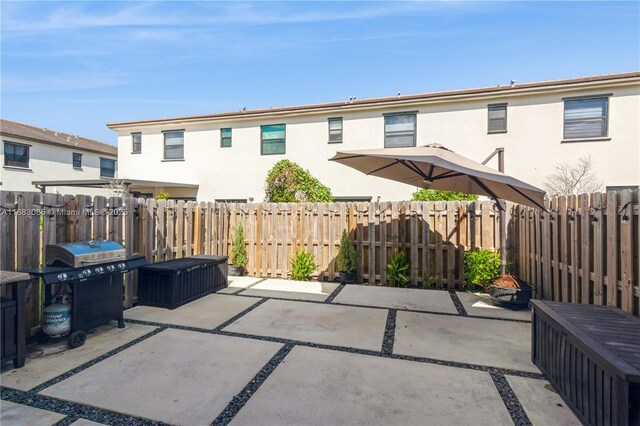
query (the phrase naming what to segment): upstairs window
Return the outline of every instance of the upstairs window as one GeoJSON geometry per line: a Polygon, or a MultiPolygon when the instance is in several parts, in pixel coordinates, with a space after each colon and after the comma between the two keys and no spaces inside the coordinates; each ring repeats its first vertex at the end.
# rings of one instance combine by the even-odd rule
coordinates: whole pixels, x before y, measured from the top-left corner
{"type": "Polygon", "coordinates": [[[29,168],[30,152],[30,146],[21,144],[6,142],[4,142],[4,165],[12,167],[29,168]]]}
{"type": "Polygon", "coordinates": [[[131,134],[132,138],[132,153],[141,153],[141,133],[133,133],[131,134]]]}
{"type": "Polygon", "coordinates": [[[184,159],[184,131],[180,130],[174,131],[168,131],[164,132],[164,159],[171,160],[179,160],[184,159]]]}
{"type": "Polygon", "coordinates": [[[112,159],[100,158],[100,177],[113,178],[115,177],[116,161],[112,159]]]}
{"type": "Polygon", "coordinates": [[[607,137],[608,97],[604,96],[600,97],[565,99],[564,106],[564,139],[578,139],[607,137]]]}
{"type": "Polygon", "coordinates": [[[73,153],[72,157],[73,167],[74,168],[78,169],[82,168],[82,154],[78,153],[73,153]]]}
{"type": "Polygon", "coordinates": [[[261,155],[285,154],[286,148],[286,128],[285,124],[279,124],[275,125],[267,125],[261,126],[261,155]]]}
{"type": "Polygon", "coordinates": [[[329,118],[328,121],[329,143],[342,143],[343,137],[343,121],[342,116],[338,118],[329,118]]]}
{"type": "Polygon", "coordinates": [[[488,133],[503,133],[507,132],[507,104],[493,104],[488,106],[488,133]]]}
{"type": "Polygon", "coordinates": [[[222,128],[221,130],[220,128],[221,143],[221,147],[231,147],[232,145],[232,129],[230,128],[222,128]]]}
{"type": "Polygon", "coordinates": [[[403,113],[401,114],[390,114],[384,116],[385,123],[384,148],[409,147],[416,147],[416,113],[403,113]]]}

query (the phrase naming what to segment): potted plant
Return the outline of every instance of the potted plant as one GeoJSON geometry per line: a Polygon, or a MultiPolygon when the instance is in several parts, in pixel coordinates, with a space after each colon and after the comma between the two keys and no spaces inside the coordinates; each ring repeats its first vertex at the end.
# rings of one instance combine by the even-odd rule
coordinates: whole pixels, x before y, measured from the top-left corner
{"type": "Polygon", "coordinates": [[[486,249],[479,249],[464,252],[464,278],[466,282],[466,287],[468,291],[473,291],[480,290],[486,293],[493,280],[500,275],[500,254],[486,249]]]}
{"type": "Polygon", "coordinates": [[[231,276],[240,276],[244,275],[245,270],[247,263],[247,253],[245,243],[245,239],[242,222],[239,222],[236,229],[233,247],[230,260],[231,264],[228,271],[231,276]]]}
{"type": "Polygon", "coordinates": [[[341,237],[340,248],[337,259],[337,263],[340,277],[340,284],[352,284],[356,282],[357,258],[356,252],[346,230],[344,229],[341,237]]]}
{"type": "Polygon", "coordinates": [[[315,256],[311,253],[304,249],[301,251],[296,253],[291,259],[291,275],[293,280],[302,281],[308,281],[310,277],[319,265],[315,264],[315,256]]]}

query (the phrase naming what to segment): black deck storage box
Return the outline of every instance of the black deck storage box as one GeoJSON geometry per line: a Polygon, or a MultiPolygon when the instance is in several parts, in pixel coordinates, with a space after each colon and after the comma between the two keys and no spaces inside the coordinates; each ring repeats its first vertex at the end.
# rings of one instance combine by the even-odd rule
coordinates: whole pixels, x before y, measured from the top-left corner
{"type": "Polygon", "coordinates": [[[149,265],[139,268],[138,283],[138,304],[173,309],[199,298],[207,294],[212,293],[228,286],[227,274],[228,266],[228,256],[219,256],[201,255],[185,258],[172,260],[149,265]]]}
{"type": "Polygon", "coordinates": [[[640,425],[640,318],[634,317],[614,307],[540,301],[532,301],[533,312],[532,327],[532,361],[542,372],[581,421],[589,425],[640,425]]]}

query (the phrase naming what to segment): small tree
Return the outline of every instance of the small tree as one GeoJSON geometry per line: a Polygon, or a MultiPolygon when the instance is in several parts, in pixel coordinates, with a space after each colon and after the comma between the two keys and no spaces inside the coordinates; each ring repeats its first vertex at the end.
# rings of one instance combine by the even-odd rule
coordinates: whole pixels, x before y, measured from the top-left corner
{"type": "Polygon", "coordinates": [[[337,259],[337,263],[339,272],[350,273],[356,272],[357,266],[356,261],[357,255],[350,238],[346,230],[343,230],[341,238],[340,247],[339,253],[337,259]]]}
{"type": "Polygon", "coordinates": [[[105,188],[110,192],[110,196],[114,197],[118,197],[125,198],[128,193],[128,187],[126,183],[126,178],[120,178],[116,177],[110,179],[106,185],[105,184],[105,188]]]}
{"type": "Polygon", "coordinates": [[[169,198],[169,193],[167,192],[161,192],[154,198],[157,200],[168,200],[169,198]]]}
{"type": "Polygon", "coordinates": [[[318,181],[318,179],[311,175],[309,171],[304,169],[297,164],[288,160],[281,160],[273,166],[273,167],[268,173],[265,186],[265,198],[267,202],[329,202],[333,201],[333,197],[329,188],[318,181]]]}
{"type": "Polygon", "coordinates": [[[426,189],[420,189],[412,194],[412,201],[473,201],[477,200],[478,196],[477,195],[458,192],[438,190],[426,189]]]}
{"type": "Polygon", "coordinates": [[[592,169],[591,156],[584,156],[579,159],[577,164],[561,163],[553,166],[554,172],[546,178],[545,189],[551,196],[598,192],[602,189],[603,183],[592,169]]]}
{"type": "Polygon", "coordinates": [[[236,228],[234,243],[231,255],[231,264],[237,267],[244,269],[246,266],[248,261],[247,258],[247,253],[245,243],[245,239],[242,222],[239,222],[236,228]]]}

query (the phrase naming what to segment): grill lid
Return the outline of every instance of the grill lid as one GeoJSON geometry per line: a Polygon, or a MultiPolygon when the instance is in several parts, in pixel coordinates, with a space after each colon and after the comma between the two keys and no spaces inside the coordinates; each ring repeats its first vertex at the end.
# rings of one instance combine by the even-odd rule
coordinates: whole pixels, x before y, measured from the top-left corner
{"type": "Polygon", "coordinates": [[[111,240],[94,240],[90,241],[47,245],[45,250],[46,264],[50,266],[67,266],[77,268],[102,263],[117,261],[126,257],[126,252],[123,246],[111,240]]]}

